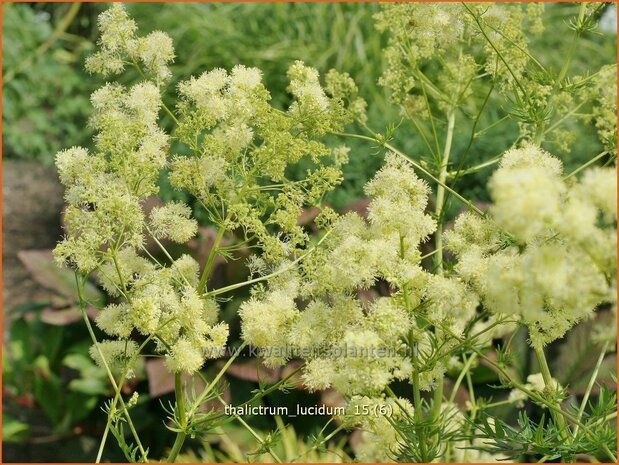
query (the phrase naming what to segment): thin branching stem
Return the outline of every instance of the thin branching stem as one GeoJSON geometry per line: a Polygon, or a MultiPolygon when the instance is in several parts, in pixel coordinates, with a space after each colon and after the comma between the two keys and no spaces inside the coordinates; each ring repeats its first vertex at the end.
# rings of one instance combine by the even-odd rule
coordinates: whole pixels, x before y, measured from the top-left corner
{"type": "Polygon", "coordinates": [[[144,349],[150,341],[154,338],[156,333],[165,327],[165,326],[173,320],[170,319],[159,326],[155,332],[146,338],[135,353],[128,362],[118,382],[118,388],[115,392],[114,398],[112,400],[108,413],[108,417],[97,455],[96,463],[100,462],[107,438],[113,419],[113,412],[115,412],[117,404],[120,398],[122,389],[125,381],[133,365],[134,365],[144,349]]]}
{"type": "Polygon", "coordinates": [[[564,181],[574,176],[585,169],[599,160],[605,156],[609,154],[608,153],[607,151],[603,151],[594,157],[590,160],[586,162],[576,169],[564,177],[564,181]]]}
{"type": "Polygon", "coordinates": [[[473,364],[477,358],[477,354],[472,354],[466,361],[458,377],[455,382],[450,395],[449,399],[449,403],[453,403],[457,394],[457,392],[461,384],[465,377],[466,373],[468,373],[473,364]]]}
{"type": "Polygon", "coordinates": [[[380,138],[372,137],[349,133],[335,132],[332,134],[347,137],[355,138],[375,143],[383,146],[412,165],[415,168],[431,179],[464,204],[473,211],[481,216],[485,216],[484,212],[477,207],[469,200],[463,197],[463,196],[441,181],[428,170],[400,150],[390,144],[385,142],[381,142],[380,138]]]}
{"type": "Polygon", "coordinates": [[[173,445],[169,455],[166,461],[168,463],[174,463],[186,438],[186,433],[185,429],[187,426],[187,418],[185,409],[183,385],[182,383],[181,374],[177,372],[174,376],[175,382],[175,388],[176,410],[178,414],[178,418],[180,430],[177,434],[173,445]]]}
{"type": "MultiPolygon", "coordinates": [[[[577,418],[579,422],[582,418],[588,402],[591,393],[594,386],[601,366],[607,351],[609,344],[607,340],[603,345],[601,352],[594,368],[584,395],[576,418],[577,418]]],[[[576,436],[579,429],[579,425],[576,425],[574,429],[574,436],[576,436]]]]}
{"type": "Polygon", "coordinates": [[[216,257],[219,249],[220,244],[222,240],[226,230],[226,223],[224,220],[224,224],[219,225],[218,230],[210,251],[196,291],[200,294],[205,290],[207,281],[213,266],[216,257]]]}
{"type": "Polygon", "coordinates": [[[315,246],[310,249],[305,253],[285,266],[267,275],[252,279],[213,290],[205,293],[204,296],[211,297],[226,293],[236,289],[260,282],[262,282],[287,272],[294,268],[297,264],[314,252],[333,230],[328,230],[315,246]]]}
{"type": "MultiPolygon", "coordinates": [[[[413,397],[415,424],[419,426],[417,428],[417,433],[419,437],[420,452],[423,460],[427,461],[427,447],[424,428],[422,425],[423,419],[423,409],[420,391],[419,364],[418,357],[418,343],[413,328],[411,328],[408,335],[409,345],[413,351],[412,359],[413,367],[412,379],[413,397]]],[[[411,314],[412,308],[409,295],[408,287],[405,283],[401,288],[407,314],[411,314]]],[[[400,249],[399,253],[402,260],[406,255],[406,245],[404,236],[400,235],[400,249]]]]}
{"type": "MultiPolygon", "coordinates": [[[[85,308],[85,302],[83,296],[83,289],[85,278],[80,278],[76,272],[75,276],[78,293],[78,304],[91,339],[100,358],[115,393],[119,393],[120,389],[116,382],[116,381],[101,349],[91,324],[85,308]]],[[[118,395],[119,402],[121,403],[123,415],[124,415],[128,425],[140,452],[143,461],[147,462],[147,456],[145,450],[142,445],[126,405],[120,394],[118,395]]],[[[114,411],[107,414],[110,415],[114,415],[114,411]]]]}
{"type": "MultiPolygon", "coordinates": [[[[543,347],[534,346],[534,351],[536,355],[546,390],[553,393],[557,388],[556,384],[551,375],[543,347]]],[[[558,427],[563,438],[568,441],[570,440],[570,436],[568,428],[562,415],[557,415],[555,411],[550,411],[558,427]]]]}

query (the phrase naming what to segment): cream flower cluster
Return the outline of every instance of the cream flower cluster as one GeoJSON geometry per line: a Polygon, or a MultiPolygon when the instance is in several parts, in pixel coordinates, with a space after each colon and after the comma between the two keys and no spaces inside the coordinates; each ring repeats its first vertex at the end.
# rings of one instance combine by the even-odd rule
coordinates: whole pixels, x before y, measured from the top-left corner
{"type": "Polygon", "coordinates": [[[475,6],[474,8],[481,19],[484,30],[488,36],[489,41],[482,37],[478,37],[482,42],[486,54],[485,67],[487,72],[497,79],[504,89],[508,83],[513,85],[516,80],[521,81],[524,76],[526,67],[530,60],[528,49],[529,36],[540,34],[543,30],[542,15],[544,8],[544,4],[539,2],[526,5],[518,4],[507,5],[496,3],[475,6]]]}
{"type": "Polygon", "coordinates": [[[344,425],[351,427],[357,427],[361,429],[361,440],[355,449],[357,459],[361,462],[375,462],[379,463],[392,462],[402,447],[402,440],[392,423],[414,415],[414,409],[412,405],[407,399],[399,398],[367,397],[369,396],[352,396],[346,408],[346,415],[342,418],[344,425]]]}
{"type": "MultiPolygon", "coordinates": [[[[182,256],[169,267],[163,267],[139,255],[144,241],[145,228],[151,228],[155,236],[183,243],[194,236],[197,229],[195,220],[191,219],[189,206],[179,203],[172,203],[153,209],[149,219],[145,218],[141,203],[147,196],[157,192],[156,180],[166,161],[167,137],[157,126],[157,115],[160,105],[159,91],[152,83],[140,83],[127,91],[120,86],[109,84],[92,95],[94,114],[91,122],[98,131],[96,138],[97,153],[93,154],[82,148],[73,148],[57,154],[56,163],[62,181],[66,188],[67,209],[65,216],[67,237],[53,251],[59,263],[69,265],[84,274],[96,273],[109,295],[122,300],[103,308],[96,319],[101,330],[118,339],[103,342],[99,346],[110,366],[128,362],[138,348],[131,338],[133,331],[155,338],[158,351],[165,354],[168,366],[175,371],[193,372],[201,366],[206,358],[218,357],[227,338],[227,325],[217,324],[218,310],[216,302],[203,299],[197,291],[199,265],[189,256],[182,256]]],[[[101,359],[98,350],[93,350],[96,359],[101,359]]]]}
{"type": "Polygon", "coordinates": [[[382,11],[375,15],[377,29],[381,32],[389,32],[388,47],[382,52],[386,61],[385,70],[379,82],[391,90],[394,103],[404,103],[411,90],[419,85],[418,80],[414,71],[424,62],[458,43],[465,28],[464,15],[461,7],[456,4],[437,4],[400,3],[383,6],[382,11]]]}
{"type": "Polygon", "coordinates": [[[138,248],[143,244],[144,216],[140,202],[148,196],[158,192],[157,180],[160,171],[166,164],[168,137],[157,125],[157,116],[161,103],[159,92],[152,83],[139,83],[128,90],[118,84],[107,84],[92,95],[93,113],[91,123],[97,132],[95,138],[96,153],[90,153],[85,148],[76,147],[59,152],[56,157],[56,164],[61,181],[66,188],[65,198],[68,205],[65,215],[67,236],[57,247],[55,253],[60,262],[66,261],[82,273],[90,273],[105,261],[103,254],[106,249],[127,247],[138,248]]]}
{"type": "Polygon", "coordinates": [[[612,155],[617,156],[617,64],[603,67],[595,80],[592,90],[592,97],[595,103],[593,107],[593,114],[599,138],[602,142],[606,150],[612,155]]]}
{"type": "Polygon", "coordinates": [[[612,168],[595,168],[587,170],[578,182],[563,180],[561,161],[531,144],[521,148],[508,150],[503,156],[501,165],[491,178],[489,186],[493,201],[488,218],[480,218],[467,213],[458,218],[453,229],[445,233],[447,246],[458,258],[456,269],[463,281],[471,285],[479,295],[484,306],[493,312],[517,318],[529,328],[533,346],[541,346],[560,337],[577,322],[589,316],[602,303],[613,302],[616,283],[616,171],[612,168]]]}
{"type": "Polygon", "coordinates": [[[217,324],[218,305],[198,294],[198,264],[188,256],[180,257],[168,268],[140,256],[147,230],[158,238],[184,243],[196,234],[197,226],[189,207],[181,203],[171,203],[152,209],[149,219],[145,217],[141,202],[158,192],[157,179],[167,163],[168,135],[158,127],[158,117],[162,104],[158,83],[169,75],[165,66],[173,57],[171,42],[163,33],[153,33],[142,40],[135,37],[136,28],[121,4],[116,4],[100,16],[101,48],[88,62],[89,69],[107,74],[121,72],[114,63],[129,59],[141,60],[143,67],[154,80],[141,82],[129,88],[113,83],[106,84],[91,95],[93,111],[90,123],[95,130],[95,154],[78,147],[57,153],[56,162],[61,181],[66,187],[66,237],[54,250],[56,259],[85,275],[95,273],[110,296],[120,300],[100,310],[97,325],[113,339],[99,344],[99,349],[90,351],[101,364],[101,351],[110,366],[128,363],[138,349],[132,338],[134,332],[153,338],[158,352],[165,354],[167,366],[174,371],[194,372],[209,358],[219,357],[227,338],[227,324],[217,324]],[[104,63],[107,68],[97,68],[95,63],[104,63]]]}
{"type": "Polygon", "coordinates": [[[172,39],[165,33],[161,31],[154,31],[144,37],[136,36],[137,26],[127,13],[123,3],[114,3],[110,8],[99,15],[98,24],[101,33],[98,43],[101,49],[86,59],[86,70],[106,76],[121,74],[124,69],[126,63],[138,64],[142,65],[147,74],[157,83],[161,84],[171,77],[171,72],[168,67],[169,63],[173,62],[175,55],[172,39]]]}
{"type": "Polygon", "coordinates": [[[92,352],[100,359],[100,350],[113,363],[130,360],[138,349],[132,338],[138,334],[152,339],[171,371],[193,373],[209,358],[219,357],[228,335],[227,324],[218,323],[218,305],[199,283],[199,264],[189,256],[183,256],[164,266],[142,254],[146,234],[158,240],[185,243],[197,234],[197,223],[189,206],[175,201],[153,208],[147,218],[142,207],[145,199],[158,193],[158,180],[164,168],[169,168],[170,185],[194,196],[216,224],[225,229],[242,229],[246,240],[261,244],[265,264],[283,260],[306,242],[307,235],[296,222],[303,206],[319,203],[323,195],[341,181],[340,165],[347,160],[347,148],[328,149],[318,138],[356,118],[362,119],[365,106],[350,76],[331,71],[322,88],[317,71],[297,61],[289,70],[290,88],[294,100],[287,112],[272,107],[259,70],[238,65],[229,72],[218,68],[179,83],[175,137],[192,155],[168,156],[170,137],[157,125],[160,111],[172,112],[163,105],[159,86],[171,76],[168,66],[175,58],[171,38],[158,30],[142,38],[122,3],[116,3],[99,16],[99,50],[86,61],[87,70],[108,76],[122,73],[128,63],[144,81],[128,87],[109,82],[91,95],[93,111],[90,123],[96,132],[94,153],[78,146],[58,153],[55,161],[66,192],[66,236],[54,251],[58,264],[67,265],[84,275],[95,274],[113,300],[97,317],[97,325],[112,338],[92,352]],[[285,177],[286,168],[305,157],[315,162],[306,179],[293,183],[285,177]]]}
{"type": "Polygon", "coordinates": [[[202,297],[197,291],[199,266],[195,260],[184,254],[169,267],[163,268],[140,256],[133,249],[122,249],[113,260],[105,263],[99,268],[99,277],[102,285],[111,297],[125,297],[126,301],[106,306],[97,316],[97,325],[107,334],[121,338],[129,338],[134,330],[145,336],[154,336],[157,350],[166,354],[166,363],[171,370],[191,373],[199,369],[207,358],[220,357],[228,335],[227,323],[217,323],[220,308],[214,300],[202,297]]]}
{"type": "Polygon", "coordinates": [[[503,87],[522,77],[523,71],[529,60],[526,31],[538,34],[542,29],[540,17],[543,4],[532,4],[525,7],[519,4],[512,5],[487,3],[482,5],[471,4],[467,7],[456,3],[412,3],[386,3],[375,17],[377,31],[388,33],[388,43],[383,52],[386,61],[385,70],[379,82],[390,90],[393,102],[401,105],[406,117],[424,117],[427,113],[423,95],[428,93],[435,98],[440,109],[447,111],[461,104],[471,93],[471,81],[480,70],[480,63],[485,63],[486,70],[503,87]],[[433,67],[439,66],[438,78],[432,83],[424,73],[424,65],[431,62],[433,67]],[[489,44],[474,21],[472,15],[476,15],[480,20],[493,45],[489,44]]]}
{"type": "Polygon", "coordinates": [[[431,389],[437,379],[443,376],[448,360],[433,360],[433,334],[430,327],[421,327],[417,317],[421,317],[431,325],[450,328],[454,333],[462,333],[467,322],[475,316],[479,299],[461,278],[435,276],[421,269],[419,245],[435,231],[435,221],[424,212],[428,201],[429,188],[414,172],[410,166],[395,154],[388,154],[384,166],[365,187],[371,199],[366,220],[354,212],[327,220],[330,231],[322,244],[303,260],[299,269],[269,283],[269,289],[259,288],[252,299],[241,305],[242,335],[247,342],[262,350],[267,364],[279,365],[295,355],[307,361],[303,380],[309,389],[318,390],[332,387],[347,395],[380,395],[393,380],[409,380],[413,374],[412,355],[419,359],[419,376],[421,389],[431,389]],[[359,293],[380,281],[386,281],[394,291],[393,295],[368,301],[359,298],[359,293]],[[412,344],[418,348],[418,353],[412,354],[412,344]]]}
{"type": "Polygon", "coordinates": [[[170,163],[170,181],[173,187],[187,191],[198,199],[217,221],[230,229],[241,228],[248,238],[255,239],[263,247],[266,259],[272,262],[280,261],[293,250],[304,245],[309,237],[297,223],[303,205],[318,205],[324,194],[341,182],[341,163],[348,159],[341,149],[332,150],[317,139],[329,132],[341,130],[344,124],[360,117],[364,106],[350,77],[334,72],[327,74],[324,88],[320,85],[318,71],[296,61],[288,71],[293,102],[286,113],[269,105],[270,96],[263,83],[259,69],[235,66],[230,73],[220,69],[211,70],[179,84],[179,124],[176,134],[197,156],[176,155],[170,163]],[[291,183],[286,177],[286,168],[304,158],[310,158],[315,164],[304,179],[291,183]],[[279,230],[279,236],[273,234],[273,227],[279,230]]]}

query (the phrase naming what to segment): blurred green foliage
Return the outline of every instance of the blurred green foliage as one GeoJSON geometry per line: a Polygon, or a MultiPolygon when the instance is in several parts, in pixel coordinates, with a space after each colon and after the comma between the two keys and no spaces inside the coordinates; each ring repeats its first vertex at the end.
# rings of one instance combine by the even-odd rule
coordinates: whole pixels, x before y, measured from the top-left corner
{"type": "MultiPolygon", "coordinates": [[[[56,27],[69,12],[71,4],[59,4],[48,10],[26,4],[8,4],[4,7],[3,30],[3,59],[2,63],[3,83],[3,155],[10,158],[38,159],[45,164],[51,164],[56,151],[68,144],[88,144],[91,134],[84,123],[90,110],[89,93],[97,86],[82,69],[83,58],[92,47],[92,42],[85,37],[64,32],[54,41],[50,40],[56,27]]],[[[78,16],[73,21],[74,27],[85,19],[78,16]]]]}
{"type": "MultiPolygon", "coordinates": [[[[177,56],[173,69],[174,77],[167,89],[168,103],[173,102],[177,81],[216,67],[230,68],[239,63],[263,69],[265,83],[277,105],[285,106],[288,102],[286,70],[294,60],[302,60],[324,73],[332,68],[349,73],[357,82],[361,94],[368,102],[369,126],[376,132],[384,132],[388,125],[400,123],[399,110],[390,104],[387,91],[376,84],[384,66],[381,51],[386,41],[374,28],[373,14],[380,8],[377,3],[130,3],[128,9],[143,31],[164,30],[174,38],[177,56]]],[[[106,7],[103,3],[83,4],[64,32],[59,34],[44,53],[38,54],[37,49],[49,40],[68,14],[71,4],[6,4],[3,34],[3,74],[5,78],[3,99],[4,155],[13,158],[34,158],[50,165],[57,150],[74,145],[88,146],[91,132],[86,125],[89,111],[88,94],[102,82],[83,71],[83,60],[92,48],[96,33],[96,15],[106,7]]],[[[465,152],[473,122],[461,114],[454,142],[454,163],[470,166],[498,155],[512,144],[518,134],[517,123],[510,120],[488,131],[476,141],[465,161],[458,158],[465,152]]],[[[549,68],[560,68],[568,43],[564,37],[568,30],[566,20],[576,13],[577,6],[567,3],[547,4],[545,16],[546,32],[531,42],[531,50],[549,68]]],[[[338,208],[362,196],[362,186],[380,165],[382,158],[364,141],[346,140],[352,151],[343,186],[327,199],[338,208]]],[[[569,75],[586,75],[615,60],[616,52],[616,36],[609,34],[591,34],[581,39],[569,75]]],[[[576,137],[569,153],[548,145],[548,149],[563,159],[568,170],[599,152],[600,147],[594,134],[572,119],[564,128],[576,137]]],[[[420,137],[411,123],[406,120],[394,134],[394,142],[413,157],[425,156],[420,137]]],[[[484,201],[487,197],[484,186],[490,168],[458,180],[458,189],[466,196],[484,201]]],[[[485,128],[507,115],[503,101],[493,97],[479,120],[477,130],[485,128]]],[[[165,199],[178,195],[164,185],[161,193],[165,199]]],[[[480,105],[485,95],[475,95],[473,106],[480,105]]]]}
{"type": "MultiPolygon", "coordinates": [[[[78,422],[85,419],[98,406],[99,396],[108,392],[104,371],[97,367],[87,354],[89,341],[72,331],[70,327],[49,325],[36,320],[27,321],[24,317],[12,322],[10,337],[3,349],[3,357],[7,363],[3,363],[3,384],[5,396],[19,404],[26,406],[37,404],[45,416],[45,424],[50,425],[50,433],[59,434],[68,432],[78,422]]],[[[22,436],[27,435],[28,430],[18,431],[22,436]]],[[[16,422],[9,425],[15,426],[16,422]]]]}

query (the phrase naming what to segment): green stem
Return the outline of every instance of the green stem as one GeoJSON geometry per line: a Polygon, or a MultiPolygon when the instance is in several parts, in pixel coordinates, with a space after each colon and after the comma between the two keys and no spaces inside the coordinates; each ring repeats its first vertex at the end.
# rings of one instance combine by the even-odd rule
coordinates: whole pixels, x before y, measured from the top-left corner
{"type": "MultiPolygon", "coordinates": [[[[435,144],[436,150],[436,156],[438,160],[440,152],[440,146],[436,129],[434,122],[434,117],[432,113],[429,101],[427,94],[425,90],[425,86],[422,80],[422,86],[421,86],[428,115],[431,125],[432,132],[435,144]]],[[[424,73],[419,72],[420,75],[424,73]]]]}
{"type": "Polygon", "coordinates": [[[200,295],[204,291],[209,276],[221,242],[226,231],[225,222],[219,226],[217,234],[208,256],[207,261],[198,285],[197,291],[200,295]]]}
{"type": "Polygon", "coordinates": [[[175,395],[179,417],[180,425],[186,426],[187,421],[186,420],[186,413],[185,409],[183,388],[181,374],[179,373],[175,373],[175,395]]]}
{"type": "Polygon", "coordinates": [[[448,173],[448,177],[454,177],[458,176],[458,177],[474,173],[482,169],[493,165],[499,162],[502,158],[502,156],[499,156],[492,159],[486,161],[479,164],[463,170],[459,171],[453,171],[448,173]]]}
{"type": "MultiPolygon", "coordinates": [[[[530,390],[525,386],[511,379],[507,372],[493,361],[475,348],[471,348],[477,353],[515,388],[525,394],[531,399],[539,403],[544,405],[552,411],[566,419],[570,420],[576,425],[581,427],[594,441],[596,437],[592,431],[587,426],[582,424],[578,419],[537,393],[530,390]]],[[[613,463],[617,463],[617,458],[610,450],[607,445],[603,443],[598,443],[602,450],[606,453],[613,463]]]]}
{"type": "Polygon", "coordinates": [[[466,374],[470,369],[473,363],[477,358],[477,354],[473,353],[470,358],[467,359],[465,363],[462,370],[459,375],[455,382],[451,393],[449,399],[449,403],[453,403],[458,390],[466,374]]]}
{"type": "Polygon", "coordinates": [[[151,237],[161,250],[169,261],[173,264],[174,260],[171,256],[167,250],[163,245],[157,238],[150,228],[146,224],[145,228],[151,237]]]}
{"type": "Polygon", "coordinates": [[[479,123],[481,117],[487,105],[494,90],[495,86],[494,80],[492,83],[485,97],[480,109],[475,118],[471,129],[471,133],[469,137],[469,141],[462,155],[461,155],[458,168],[454,175],[453,173],[449,173],[448,176],[453,176],[454,178],[453,183],[459,179],[459,175],[469,154],[474,142],[481,135],[476,130],[479,123]]]}
{"type": "Polygon", "coordinates": [[[437,253],[438,253],[442,250],[436,249],[426,254],[421,256],[419,259],[419,261],[421,261],[434,255],[437,253]]]}
{"type": "Polygon", "coordinates": [[[435,215],[437,222],[437,229],[435,233],[435,249],[442,251],[434,256],[438,276],[443,274],[442,235],[442,221],[445,199],[445,184],[448,172],[447,168],[448,166],[452,143],[455,124],[455,113],[453,110],[448,113],[448,124],[443,155],[438,177],[439,183],[438,182],[435,210],[435,215]]]}
{"type": "Polygon", "coordinates": [[[170,463],[174,463],[181,449],[186,437],[186,433],[185,429],[187,425],[187,419],[184,400],[184,395],[182,381],[180,373],[175,373],[175,387],[176,409],[178,413],[178,419],[181,430],[177,433],[175,441],[166,462],[170,463]]]}
{"type": "Polygon", "coordinates": [[[213,380],[204,390],[192,405],[188,412],[188,418],[192,418],[195,413],[202,403],[213,389],[230,366],[234,361],[241,353],[243,349],[247,346],[247,342],[243,342],[242,344],[227,361],[225,365],[221,369],[213,380]]]}
{"type": "Polygon", "coordinates": [[[346,137],[355,138],[372,142],[379,144],[405,160],[418,170],[431,179],[472,210],[481,216],[485,216],[484,212],[477,207],[469,200],[465,198],[457,192],[442,182],[429,171],[404,153],[390,144],[382,142],[378,139],[374,137],[370,137],[356,134],[335,132],[331,134],[346,137]]]}
{"type": "Polygon", "coordinates": [[[604,151],[599,154],[570,173],[564,177],[564,180],[566,180],[577,174],[589,166],[605,156],[608,155],[608,151],[604,151]]]}
{"type": "MultiPolygon", "coordinates": [[[[78,295],[78,304],[91,339],[98,353],[114,391],[117,395],[123,409],[123,413],[132,434],[135,440],[144,462],[147,462],[147,457],[131,418],[125,403],[119,393],[120,389],[116,382],[111,370],[102,352],[91,324],[85,309],[83,294],[83,284],[80,280],[77,273],[75,273],[78,295]]],[[[111,416],[115,413],[110,409],[109,415],[111,416]]]]}
{"type": "Polygon", "coordinates": [[[437,159],[438,155],[434,153],[434,148],[430,144],[424,130],[417,121],[415,117],[407,110],[405,110],[408,117],[414,125],[418,133],[421,137],[423,141],[428,149],[429,153],[432,154],[433,158],[437,159]]]}
{"type": "Polygon", "coordinates": [[[318,242],[315,246],[310,249],[305,253],[284,267],[270,274],[249,280],[227,286],[205,293],[204,295],[210,297],[218,295],[249,285],[264,281],[282,274],[292,269],[300,262],[316,250],[323,241],[330,235],[333,230],[329,230],[318,242]]]}
{"type": "MultiPolygon", "coordinates": [[[[550,392],[556,390],[556,383],[553,379],[550,372],[543,348],[539,346],[535,346],[534,349],[540,368],[546,390],[550,392]]],[[[554,411],[550,411],[561,433],[565,440],[569,440],[569,434],[565,420],[562,415],[557,415],[554,411]]],[[[556,406],[560,409],[560,406],[556,406]]]]}
{"type": "Polygon", "coordinates": [[[117,259],[116,250],[113,250],[111,256],[118,276],[123,292],[124,295],[129,303],[130,305],[132,302],[132,300],[128,292],[127,293],[127,288],[122,274],[120,268],[119,264],[117,259]]]}
{"type": "Polygon", "coordinates": [[[480,32],[491,47],[495,52],[513,78],[515,83],[521,92],[526,102],[530,104],[530,99],[528,94],[505,58],[490,39],[483,26],[482,25],[482,21],[480,17],[472,11],[466,3],[462,1],[462,4],[472,17],[477,25],[480,32]]]}
{"type": "Polygon", "coordinates": [[[345,428],[345,425],[340,425],[335,429],[333,431],[317,444],[313,444],[312,447],[305,451],[300,454],[291,461],[291,463],[297,462],[301,457],[317,449],[327,442],[345,428]]]}
{"type": "MultiPolygon", "coordinates": [[[[279,390],[286,382],[300,371],[306,365],[302,364],[276,383],[266,389],[262,390],[251,398],[241,403],[236,405],[237,409],[241,408],[247,405],[251,404],[257,400],[262,398],[274,391],[279,390]]],[[[198,374],[206,384],[206,380],[202,374],[199,371],[198,374]]],[[[235,418],[233,417],[229,420],[223,421],[222,425],[231,421],[235,418]]]]}
{"type": "MultiPolygon", "coordinates": [[[[577,418],[579,422],[582,419],[589,397],[596,380],[602,363],[609,345],[609,341],[606,341],[603,346],[599,357],[594,368],[592,375],[590,379],[585,393],[578,411],[577,418]]],[[[580,427],[576,424],[574,431],[574,438],[577,434],[580,427]]]]}
{"type": "MultiPolygon", "coordinates": [[[[476,402],[476,398],[470,370],[466,371],[466,379],[471,403],[473,408],[471,414],[471,421],[474,421],[476,417],[478,409],[476,402]]],[[[478,355],[475,353],[470,356],[472,357],[478,355]]]]}
{"type": "MultiPolygon", "coordinates": [[[[561,82],[565,77],[566,75],[574,55],[576,48],[577,42],[581,35],[581,31],[580,28],[576,28],[570,46],[570,48],[566,57],[566,60],[555,82],[555,88],[558,88],[561,82]]],[[[578,23],[580,24],[584,18],[586,10],[587,5],[584,1],[580,6],[579,12],[578,23]]]]}
{"type": "Polygon", "coordinates": [[[179,121],[168,107],[162,102],[162,107],[164,110],[170,117],[177,126],[179,125],[179,121]]]}
{"type": "Polygon", "coordinates": [[[175,441],[168,457],[166,460],[167,463],[174,463],[186,438],[186,434],[183,430],[177,434],[175,441]]]}
{"type": "MultiPolygon", "coordinates": [[[[234,418],[241,423],[248,432],[257,440],[258,440],[261,445],[264,445],[264,439],[239,415],[235,415],[234,418]]],[[[273,451],[272,451],[271,447],[267,446],[266,449],[267,451],[273,458],[277,463],[283,463],[280,457],[273,451]]],[[[225,407],[229,405],[225,400],[218,396],[218,399],[223,406],[225,407]]]]}
{"type": "MultiPolygon", "coordinates": [[[[470,367],[465,372],[465,374],[470,400],[471,409],[470,420],[471,423],[467,426],[467,433],[471,431],[470,438],[470,443],[473,447],[474,444],[475,436],[473,431],[474,427],[473,425],[477,416],[478,408],[471,374],[470,367]]],[[[469,359],[467,360],[465,355],[463,353],[463,359],[465,360],[465,364],[469,364],[470,360],[476,358],[478,354],[473,353],[469,359]]],[[[464,454],[463,461],[467,462],[468,449],[465,449],[464,454]]]]}
{"type": "MultiPolygon", "coordinates": [[[[577,27],[572,38],[568,52],[567,51],[566,59],[561,70],[554,83],[551,95],[547,101],[552,102],[546,106],[552,111],[549,113],[553,114],[555,109],[551,98],[556,95],[567,73],[575,52],[578,41],[581,35],[582,31],[577,27]]],[[[546,122],[548,120],[543,120],[538,123],[534,139],[534,143],[538,146],[542,144],[543,138],[547,131],[545,130],[546,122]]],[[[586,4],[584,1],[580,6],[578,24],[582,23],[586,9],[586,4]]]]}
{"type": "Polygon", "coordinates": [[[506,399],[505,400],[489,403],[485,405],[484,405],[480,408],[486,409],[493,408],[506,405],[510,405],[518,400],[506,399]]]}
{"type": "Polygon", "coordinates": [[[108,416],[105,429],[101,439],[96,459],[95,463],[100,463],[105,445],[107,441],[107,437],[109,433],[117,401],[115,397],[113,404],[115,405],[111,405],[108,412],[108,416]]]}
{"type": "Polygon", "coordinates": [[[484,134],[488,131],[505,121],[511,118],[511,114],[508,114],[503,117],[497,120],[486,127],[476,132],[475,135],[476,138],[479,137],[484,134]]]}
{"type": "MultiPolygon", "coordinates": [[[[442,160],[438,176],[439,184],[438,182],[435,210],[435,216],[437,223],[437,229],[435,233],[435,249],[441,251],[434,256],[435,269],[438,275],[442,276],[444,271],[443,266],[443,255],[442,228],[445,199],[445,184],[447,177],[449,160],[450,156],[455,124],[455,111],[452,109],[447,116],[448,125],[442,160]]],[[[431,412],[431,417],[434,424],[438,423],[440,417],[443,398],[444,382],[444,377],[440,376],[433,393],[433,400],[431,412]]],[[[440,339],[440,331],[436,327],[436,337],[440,339]]],[[[437,435],[435,439],[439,445],[441,438],[437,435]]]]}
{"type": "Polygon", "coordinates": [[[555,129],[558,127],[565,121],[577,112],[581,107],[585,105],[586,101],[583,101],[563,116],[549,127],[545,130],[545,133],[550,133],[555,129]]]}
{"type": "MultiPolygon", "coordinates": [[[[142,343],[136,352],[129,361],[120,378],[118,384],[118,389],[116,391],[109,410],[106,425],[100,444],[97,456],[96,463],[100,462],[112,421],[116,406],[120,398],[120,394],[130,368],[136,362],[142,351],[154,336],[154,334],[152,334],[142,343]]],[[[156,329],[155,333],[161,329],[173,320],[169,320],[156,329]]]]}
{"type": "MultiPolygon", "coordinates": [[[[420,454],[423,461],[426,461],[427,451],[425,440],[425,433],[423,424],[423,413],[420,389],[418,354],[418,344],[415,340],[414,329],[411,328],[409,335],[409,343],[414,352],[412,357],[413,367],[412,385],[413,389],[414,417],[417,426],[416,430],[419,437],[420,454]]],[[[412,311],[408,291],[408,287],[405,283],[401,288],[403,296],[406,310],[409,315],[412,311]]],[[[400,258],[403,259],[406,253],[405,239],[403,235],[400,235],[400,258]]]]}
{"type": "MultiPolygon", "coordinates": [[[[591,439],[596,440],[597,438],[590,428],[580,422],[577,418],[537,393],[532,391],[522,384],[512,379],[508,373],[499,365],[487,356],[479,349],[471,345],[469,349],[478,354],[481,359],[485,360],[487,364],[516,389],[522,392],[537,403],[545,405],[548,409],[579,426],[591,439]]],[[[605,443],[596,443],[603,450],[614,463],[617,463],[617,458],[605,443]]],[[[447,327],[443,325],[443,330],[451,335],[455,339],[461,343],[466,343],[466,340],[456,334],[447,327]]]]}
{"type": "Polygon", "coordinates": [[[612,412],[614,413],[609,414],[604,417],[592,422],[590,426],[594,427],[611,420],[617,418],[617,411],[612,412]]]}
{"type": "Polygon", "coordinates": [[[484,217],[484,212],[477,207],[470,201],[465,198],[457,192],[448,186],[442,181],[434,176],[426,169],[418,163],[411,159],[405,154],[401,151],[389,144],[385,144],[385,147],[407,161],[417,169],[429,177],[434,181],[440,186],[467,206],[478,214],[484,217]]]}
{"type": "MultiPolygon", "coordinates": [[[[440,417],[441,411],[441,407],[443,400],[444,381],[444,377],[442,376],[437,380],[437,384],[433,392],[433,401],[431,413],[431,417],[434,423],[438,423],[440,417]]],[[[441,438],[437,436],[437,443],[440,443],[441,438]]]]}

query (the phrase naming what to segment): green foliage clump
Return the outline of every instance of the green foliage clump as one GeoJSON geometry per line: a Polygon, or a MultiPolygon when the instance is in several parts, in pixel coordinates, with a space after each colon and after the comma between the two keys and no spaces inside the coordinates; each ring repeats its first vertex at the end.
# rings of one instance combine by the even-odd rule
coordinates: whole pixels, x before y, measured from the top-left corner
{"type": "MultiPolygon", "coordinates": [[[[36,10],[26,4],[10,4],[3,10],[3,59],[2,63],[3,83],[3,151],[5,157],[41,160],[42,163],[51,164],[55,153],[69,141],[78,144],[86,144],[92,134],[83,127],[90,108],[86,94],[94,89],[93,83],[86,78],[87,74],[76,66],[90,46],[88,39],[66,34],[60,38],[55,37],[49,13],[43,10],[36,10]]],[[[75,7],[66,5],[64,10],[58,9],[55,13],[70,16],[75,7]]]]}

